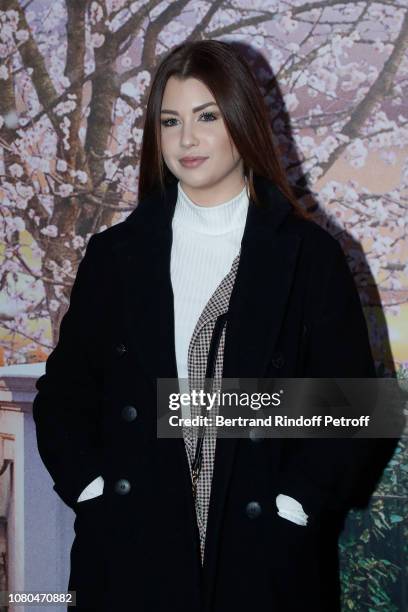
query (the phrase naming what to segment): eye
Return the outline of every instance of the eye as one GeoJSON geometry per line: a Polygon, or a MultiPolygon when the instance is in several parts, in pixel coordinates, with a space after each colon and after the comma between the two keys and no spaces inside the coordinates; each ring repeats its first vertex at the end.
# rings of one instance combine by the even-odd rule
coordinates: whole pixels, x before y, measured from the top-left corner
{"type": "Polygon", "coordinates": [[[169,124],[170,121],[176,121],[176,119],[174,118],[171,118],[167,119],[161,120],[161,125],[163,125],[165,127],[169,127],[171,125],[175,125],[173,124],[169,124]]]}
{"type": "MultiPolygon", "coordinates": [[[[204,118],[204,122],[211,122],[217,120],[217,117],[215,113],[208,111],[201,113],[201,114],[198,119],[204,118]]],[[[159,123],[165,127],[170,127],[176,123],[168,123],[171,122],[177,122],[177,118],[171,117],[173,118],[164,119],[159,123]]]]}
{"type": "Polygon", "coordinates": [[[212,112],[206,111],[208,112],[203,112],[200,116],[200,118],[203,117],[211,118],[211,122],[212,121],[217,119],[216,115],[212,112]]]}

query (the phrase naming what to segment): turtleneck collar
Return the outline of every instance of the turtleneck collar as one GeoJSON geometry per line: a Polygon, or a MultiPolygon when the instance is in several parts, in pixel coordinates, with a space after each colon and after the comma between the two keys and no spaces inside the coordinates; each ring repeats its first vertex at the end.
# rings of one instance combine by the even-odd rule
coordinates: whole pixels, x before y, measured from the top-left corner
{"type": "Polygon", "coordinates": [[[237,229],[242,228],[245,224],[249,202],[246,185],[238,195],[223,203],[213,206],[205,206],[195,204],[184,191],[178,181],[178,190],[177,201],[173,220],[187,229],[203,234],[212,235],[217,235],[224,234],[237,229]]]}

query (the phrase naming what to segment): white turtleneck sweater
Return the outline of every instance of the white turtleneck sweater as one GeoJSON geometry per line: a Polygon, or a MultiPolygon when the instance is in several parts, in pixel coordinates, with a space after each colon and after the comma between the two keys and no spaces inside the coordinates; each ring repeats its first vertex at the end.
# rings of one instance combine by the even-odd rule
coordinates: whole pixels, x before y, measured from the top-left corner
{"type": "MultiPolygon", "coordinates": [[[[178,183],[178,195],[172,222],[173,239],[171,253],[170,271],[174,298],[175,349],[180,391],[188,391],[188,349],[195,326],[205,306],[217,287],[230,270],[233,261],[239,252],[246,221],[249,203],[246,185],[239,194],[221,204],[210,206],[198,205],[193,202],[178,183]]],[[[307,517],[300,503],[288,496],[281,494],[276,499],[279,515],[300,525],[306,525],[307,517]]],[[[102,494],[104,485],[103,476],[98,476],[82,492],[77,501],[83,501],[102,494]]],[[[183,416],[187,413],[184,409],[183,416]]]]}
{"type": "Polygon", "coordinates": [[[171,277],[174,299],[175,325],[175,343],[178,377],[184,381],[188,378],[187,360],[189,344],[196,324],[205,306],[217,287],[230,270],[233,261],[238,254],[245,225],[249,202],[246,187],[236,196],[221,204],[212,206],[197,205],[187,195],[178,182],[178,197],[172,222],[173,240],[171,254],[171,277]]]}

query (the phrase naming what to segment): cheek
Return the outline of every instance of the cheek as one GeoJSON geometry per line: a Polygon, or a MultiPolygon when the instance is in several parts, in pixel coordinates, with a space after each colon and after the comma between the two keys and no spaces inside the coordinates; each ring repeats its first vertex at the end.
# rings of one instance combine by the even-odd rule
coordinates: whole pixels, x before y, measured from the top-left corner
{"type": "Polygon", "coordinates": [[[171,153],[171,152],[174,148],[177,141],[177,137],[176,130],[172,129],[167,129],[169,130],[162,130],[161,134],[161,138],[162,150],[171,153]]]}
{"type": "Polygon", "coordinates": [[[219,150],[222,150],[224,155],[231,159],[231,160],[237,156],[237,152],[234,144],[231,139],[224,123],[222,122],[217,125],[217,129],[214,135],[217,138],[219,150]]]}
{"type": "Polygon", "coordinates": [[[235,147],[231,141],[225,133],[223,133],[218,135],[216,141],[214,145],[216,150],[225,162],[234,162],[238,154],[235,147]]]}
{"type": "Polygon", "coordinates": [[[161,149],[163,157],[166,161],[170,161],[171,163],[171,160],[174,155],[175,148],[174,143],[174,138],[170,137],[172,136],[168,134],[163,135],[162,133],[161,140],[161,149]]]}

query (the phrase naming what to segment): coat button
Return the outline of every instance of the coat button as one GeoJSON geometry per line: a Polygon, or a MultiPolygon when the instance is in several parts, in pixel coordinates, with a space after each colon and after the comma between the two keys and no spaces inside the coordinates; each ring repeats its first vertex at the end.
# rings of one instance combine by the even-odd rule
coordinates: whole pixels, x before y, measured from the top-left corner
{"type": "Polygon", "coordinates": [[[122,417],[125,421],[130,422],[136,419],[137,415],[137,408],[131,405],[128,405],[123,407],[121,414],[122,417]]]}
{"type": "Polygon", "coordinates": [[[280,352],[276,352],[271,361],[272,365],[276,368],[278,369],[282,367],[284,365],[285,361],[283,354],[280,352]]]}
{"type": "Polygon", "coordinates": [[[249,518],[257,518],[261,513],[261,506],[258,502],[254,501],[250,501],[246,506],[246,513],[249,518]]]}
{"type": "Polygon", "coordinates": [[[126,479],[119,479],[115,484],[114,488],[115,492],[122,495],[126,494],[130,491],[131,487],[130,482],[126,479]]]}
{"type": "Polygon", "coordinates": [[[128,350],[126,346],[122,343],[119,343],[115,348],[117,355],[120,356],[124,355],[127,351],[128,350]]]}
{"type": "Polygon", "coordinates": [[[261,428],[251,427],[248,434],[251,441],[254,442],[260,442],[263,438],[263,432],[261,428]]]}

